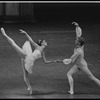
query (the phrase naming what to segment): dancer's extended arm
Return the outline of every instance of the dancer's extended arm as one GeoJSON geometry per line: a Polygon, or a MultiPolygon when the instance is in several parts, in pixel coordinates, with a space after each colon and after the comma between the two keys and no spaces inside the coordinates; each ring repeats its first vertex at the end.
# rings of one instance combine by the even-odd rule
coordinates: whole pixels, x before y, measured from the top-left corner
{"type": "Polygon", "coordinates": [[[67,65],[74,62],[77,58],[79,56],[79,52],[77,50],[71,57],[63,60],[56,60],[56,62],[63,63],[67,65]]]}
{"type": "Polygon", "coordinates": [[[56,62],[63,63],[63,60],[61,60],[57,59],[56,62]]]}
{"type": "Polygon", "coordinates": [[[76,39],[78,39],[82,34],[82,30],[79,25],[78,23],[74,22],[71,23],[74,24],[76,27],[76,39]]]}
{"type": "Polygon", "coordinates": [[[43,59],[45,63],[53,63],[57,61],[47,61],[46,56],[45,58],[45,54],[46,53],[42,52],[43,59]]]}
{"type": "Polygon", "coordinates": [[[25,34],[34,47],[38,47],[38,43],[37,45],[32,39],[27,33],[27,32],[22,30],[21,28],[20,31],[21,33],[25,33],[25,34]]]}

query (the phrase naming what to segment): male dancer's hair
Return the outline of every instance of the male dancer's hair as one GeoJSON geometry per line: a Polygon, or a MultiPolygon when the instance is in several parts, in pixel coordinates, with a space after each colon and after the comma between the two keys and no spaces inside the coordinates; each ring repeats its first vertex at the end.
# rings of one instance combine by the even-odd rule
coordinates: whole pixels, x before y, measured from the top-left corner
{"type": "Polygon", "coordinates": [[[82,46],[85,44],[85,39],[83,37],[79,37],[78,40],[78,41],[81,47],[82,46]]]}

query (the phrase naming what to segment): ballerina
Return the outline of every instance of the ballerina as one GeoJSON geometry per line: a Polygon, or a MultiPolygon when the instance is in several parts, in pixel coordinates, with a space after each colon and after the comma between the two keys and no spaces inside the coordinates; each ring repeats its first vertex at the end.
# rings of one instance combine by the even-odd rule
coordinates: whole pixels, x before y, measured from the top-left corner
{"type": "Polygon", "coordinates": [[[1,28],[1,32],[2,34],[8,41],[12,46],[18,53],[21,58],[22,66],[23,73],[24,79],[24,81],[28,88],[26,89],[30,91],[29,92],[30,96],[32,93],[32,88],[30,84],[28,75],[31,74],[32,74],[34,63],[37,59],[42,58],[43,58],[44,62],[47,63],[51,63],[56,61],[47,61],[45,56],[44,49],[47,45],[47,42],[44,40],[39,40],[36,44],[29,35],[24,31],[20,29],[21,34],[22,33],[26,33],[25,34],[27,37],[29,41],[26,41],[22,47],[21,49],[14,41],[12,41],[14,40],[10,38],[6,33],[4,29],[5,28],[1,28]],[[32,52],[32,47],[31,49],[30,41],[35,48],[34,52],[32,52]]]}
{"type": "Polygon", "coordinates": [[[75,65],[69,70],[67,74],[68,80],[70,86],[70,90],[68,91],[70,94],[74,94],[74,81],[72,77],[72,75],[78,72],[78,71],[82,71],[83,72],[92,80],[100,87],[100,80],[95,77],[94,76],[90,71],[88,68],[87,62],[85,61],[84,56],[84,46],[85,42],[83,38],[81,37],[77,40],[76,41],[76,46],[74,50],[74,53],[70,58],[62,60],[56,60],[56,62],[62,62],[67,65],[71,63],[75,63],[75,65]]]}

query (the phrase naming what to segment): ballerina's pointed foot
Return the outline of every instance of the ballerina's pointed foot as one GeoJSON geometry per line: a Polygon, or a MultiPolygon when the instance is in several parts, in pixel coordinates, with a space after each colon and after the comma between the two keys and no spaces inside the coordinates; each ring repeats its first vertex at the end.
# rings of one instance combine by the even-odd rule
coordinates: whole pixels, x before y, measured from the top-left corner
{"type": "Polygon", "coordinates": [[[32,88],[29,92],[30,95],[32,95],[32,88]]]}
{"type": "Polygon", "coordinates": [[[6,34],[3,28],[1,28],[1,32],[5,37],[6,35],[6,34]]]}
{"type": "Polygon", "coordinates": [[[74,92],[72,91],[67,91],[71,94],[74,94],[74,92]]]}
{"type": "Polygon", "coordinates": [[[32,87],[28,87],[28,89],[26,90],[28,90],[30,95],[32,95],[32,87]]]}

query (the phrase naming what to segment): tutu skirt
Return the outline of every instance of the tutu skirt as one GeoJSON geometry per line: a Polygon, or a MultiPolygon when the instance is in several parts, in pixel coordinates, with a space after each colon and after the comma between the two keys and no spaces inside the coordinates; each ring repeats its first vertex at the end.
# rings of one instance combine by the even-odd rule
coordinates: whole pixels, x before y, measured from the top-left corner
{"type": "Polygon", "coordinates": [[[32,54],[32,49],[29,41],[26,41],[23,46],[22,48],[27,55],[28,56],[32,54]]]}
{"type": "Polygon", "coordinates": [[[23,46],[22,48],[27,55],[25,59],[25,69],[26,69],[28,73],[32,74],[32,71],[34,63],[34,59],[32,55],[32,49],[29,41],[26,41],[23,46]]]}

